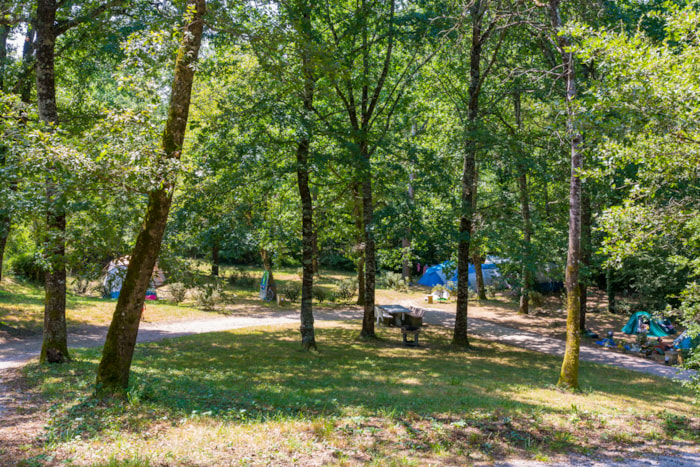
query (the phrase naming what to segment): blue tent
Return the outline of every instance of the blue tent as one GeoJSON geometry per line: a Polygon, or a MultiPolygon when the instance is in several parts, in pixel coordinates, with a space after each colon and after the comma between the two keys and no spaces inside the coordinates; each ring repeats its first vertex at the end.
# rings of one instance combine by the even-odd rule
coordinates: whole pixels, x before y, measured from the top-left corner
{"type": "MultiPolygon", "coordinates": [[[[431,287],[438,285],[447,285],[449,281],[457,285],[458,279],[458,272],[455,268],[453,275],[448,279],[443,270],[453,267],[454,262],[446,261],[442,263],[428,268],[425,273],[418,282],[419,284],[431,287]]],[[[481,266],[485,285],[491,285],[496,279],[501,278],[497,263],[485,263],[481,266]]],[[[476,278],[474,265],[470,264],[468,272],[468,286],[473,289],[475,288],[476,278]]]]}
{"type": "Polygon", "coordinates": [[[442,263],[428,268],[421,278],[419,279],[418,283],[427,286],[432,287],[436,285],[447,285],[448,280],[443,272],[443,268],[447,268],[452,266],[454,262],[446,261],[442,263]]]}
{"type": "Polygon", "coordinates": [[[675,339],[672,346],[681,350],[688,350],[700,347],[700,335],[695,336],[695,338],[691,338],[687,331],[685,331],[675,339]]]}

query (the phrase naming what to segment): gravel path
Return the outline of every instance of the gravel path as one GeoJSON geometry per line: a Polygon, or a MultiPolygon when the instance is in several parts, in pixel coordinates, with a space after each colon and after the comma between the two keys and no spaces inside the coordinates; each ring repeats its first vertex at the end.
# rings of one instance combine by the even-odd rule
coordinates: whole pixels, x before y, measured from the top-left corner
{"type": "MultiPolygon", "coordinates": [[[[138,342],[149,342],[188,335],[249,327],[294,323],[299,323],[299,313],[295,311],[273,311],[262,313],[256,316],[230,316],[210,319],[164,323],[142,323],[139,330],[138,342]]],[[[565,349],[565,341],[511,328],[480,319],[471,318],[468,322],[470,334],[481,338],[528,349],[538,352],[562,356],[565,349]]],[[[594,348],[583,345],[580,350],[580,360],[610,365],[668,378],[681,379],[689,379],[690,373],[652,361],[612,351],[608,351],[600,347],[594,348]]],[[[30,339],[12,339],[0,344],[0,369],[19,367],[38,355],[41,347],[41,337],[30,339]]],[[[102,326],[82,326],[74,329],[69,329],[69,348],[102,346],[108,329],[102,326]]],[[[314,313],[315,320],[345,320],[362,318],[362,310],[357,307],[339,311],[318,311],[314,313]]],[[[453,312],[436,309],[427,309],[423,320],[425,324],[453,327],[455,316],[453,312]]],[[[0,411],[2,406],[0,397],[0,411]]]]}

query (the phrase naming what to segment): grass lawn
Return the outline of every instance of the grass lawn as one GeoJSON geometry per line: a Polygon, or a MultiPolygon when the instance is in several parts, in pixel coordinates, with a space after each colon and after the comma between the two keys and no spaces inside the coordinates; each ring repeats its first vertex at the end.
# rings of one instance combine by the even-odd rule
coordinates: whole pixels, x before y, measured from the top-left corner
{"type": "Polygon", "coordinates": [[[553,460],[570,453],[626,458],[684,444],[697,447],[700,437],[700,418],[689,393],[675,383],[643,374],[582,362],[580,374],[582,393],[572,394],[554,388],[561,362],[559,358],[474,339],[475,351],[464,352],[450,347],[451,330],[429,326],[421,337],[421,348],[402,348],[396,329],[379,328],[380,340],[359,341],[360,322],[317,322],[320,352],[300,352],[297,326],[267,327],[201,335],[138,346],[133,363],[131,388],[125,401],[98,401],[91,397],[99,350],[72,351],[77,361],[65,366],[27,365],[19,382],[33,401],[19,412],[45,426],[38,439],[20,444],[2,441],[0,460],[11,459],[18,465],[111,465],[115,466],[178,465],[473,465],[511,457],[553,460]]]}

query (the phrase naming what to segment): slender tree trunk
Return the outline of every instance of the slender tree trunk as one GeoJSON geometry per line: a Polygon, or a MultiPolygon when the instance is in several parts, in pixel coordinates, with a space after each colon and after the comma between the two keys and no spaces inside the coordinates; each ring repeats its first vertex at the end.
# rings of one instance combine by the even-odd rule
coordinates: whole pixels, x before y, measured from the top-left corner
{"type": "Polygon", "coordinates": [[[480,255],[474,254],[472,257],[472,264],[474,265],[477,294],[480,300],[486,300],[485,286],[483,276],[482,263],[482,259],[480,255]]]}
{"type": "MultiPolygon", "coordinates": [[[[67,334],[65,314],[67,279],[65,260],[65,237],[66,217],[63,194],[58,180],[61,176],[58,167],[51,167],[46,179],[46,210],[47,228],[45,249],[49,266],[45,279],[44,337],[39,362],[61,363],[70,359],[67,344],[67,334]]],[[[52,128],[58,124],[55,81],[55,35],[54,26],[57,5],[54,0],[38,0],[36,18],[37,43],[36,48],[36,83],[39,117],[42,122],[52,128]]]]}
{"type": "Polygon", "coordinates": [[[591,198],[589,193],[582,186],[582,215],[581,222],[582,226],[581,239],[581,265],[585,270],[585,276],[581,278],[580,285],[580,328],[581,332],[585,331],[586,324],[587,304],[587,289],[590,278],[590,270],[592,247],[591,224],[592,220],[591,203],[591,198]]]}
{"type": "Polygon", "coordinates": [[[573,389],[578,389],[578,376],[580,341],[581,336],[580,327],[580,306],[579,263],[581,256],[581,181],[579,173],[583,166],[583,159],[580,147],[581,137],[577,130],[573,106],[576,92],[575,83],[573,52],[569,51],[569,42],[567,36],[559,34],[562,27],[562,23],[560,15],[560,0],[550,0],[548,6],[552,30],[556,37],[557,44],[562,60],[563,73],[566,85],[567,127],[567,131],[571,147],[571,176],[569,203],[569,236],[565,282],[567,297],[567,335],[565,355],[562,364],[558,385],[573,389]]]}
{"type": "MultiPolygon", "coordinates": [[[[531,222],[529,204],[530,204],[527,180],[527,166],[521,159],[518,164],[519,174],[518,180],[521,210],[521,214],[523,222],[523,240],[522,263],[522,277],[521,292],[519,308],[518,314],[529,314],[529,295],[532,284],[531,260],[530,256],[531,246],[532,226],[531,222]]],[[[521,110],[520,91],[514,92],[514,107],[516,122],[517,134],[519,138],[522,127],[522,117],[521,110]]],[[[518,158],[525,156],[519,152],[518,158]]]]}
{"type": "Polygon", "coordinates": [[[5,73],[7,61],[7,41],[9,34],[11,30],[10,26],[0,25],[0,90],[4,92],[5,90],[5,80],[6,78],[5,73]]]}
{"type": "Polygon", "coordinates": [[[220,259],[219,261],[220,246],[218,240],[214,240],[212,248],[212,253],[211,276],[218,277],[219,275],[219,271],[220,259]]]}
{"type": "MultiPolygon", "coordinates": [[[[142,229],[137,238],[111,324],[106,339],[96,379],[97,393],[107,394],[123,391],[128,386],[130,369],[146,292],[160,249],[172,200],[175,179],[164,179],[159,189],[152,191],[149,195],[147,212],[142,229]]],[[[205,0],[187,0],[187,6],[192,14],[186,16],[188,21],[181,42],[176,64],[168,116],[162,139],[162,158],[167,159],[180,159],[186,129],[196,60],[198,56],[203,30],[203,16],[205,9],[205,0]]]]}
{"type": "Polygon", "coordinates": [[[357,263],[358,294],[357,305],[364,306],[365,302],[365,277],[364,273],[365,259],[364,240],[363,236],[364,228],[362,213],[362,202],[360,194],[360,186],[356,182],[352,187],[353,195],[354,199],[353,210],[357,232],[356,246],[357,252],[360,256],[357,263]]]}
{"type": "Polygon", "coordinates": [[[364,266],[365,272],[364,311],[361,335],[364,338],[371,338],[375,337],[375,292],[376,260],[373,227],[373,207],[371,173],[371,165],[370,156],[366,142],[360,143],[360,155],[363,166],[363,178],[361,186],[362,190],[362,206],[364,230],[364,251],[365,262],[364,266]]]}
{"type": "MultiPolygon", "coordinates": [[[[312,259],[313,271],[314,275],[318,276],[320,275],[319,260],[318,233],[318,221],[314,220],[312,227],[312,250],[313,248],[312,259]]],[[[312,206],[317,205],[318,201],[318,197],[315,192],[312,197],[312,206]]],[[[313,218],[313,210],[312,212],[312,220],[313,218]]]]}
{"type": "Polygon", "coordinates": [[[467,332],[468,299],[469,295],[468,281],[471,237],[473,220],[473,202],[476,173],[476,156],[477,148],[475,132],[478,126],[479,108],[479,95],[481,84],[481,73],[480,66],[482,50],[482,22],[485,9],[482,0],[476,0],[471,7],[472,27],[472,40],[470,54],[470,76],[468,114],[468,135],[465,144],[465,152],[461,184],[461,206],[458,249],[458,286],[455,325],[452,344],[463,347],[469,347],[467,332]]]}
{"type": "MultiPolygon", "coordinates": [[[[402,264],[402,276],[405,281],[410,281],[411,275],[411,265],[408,257],[404,257],[402,264]]],[[[402,240],[402,247],[404,254],[408,252],[411,246],[411,229],[408,225],[405,230],[405,236],[402,240]]],[[[409,175],[409,181],[407,193],[408,197],[409,206],[412,206],[415,197],[413,184],[414,176],[412,170],[409,175]]],[[[412,129],[412,136],[417,135],[417,130],[415,122],[412,129]]]]}
{"type": "Polygon", "coordinates": [[[313,112],[313,102],[315,87],[311,66],[311,58],[309,50],[311,43],[311,8],[305,1],[301,7],[300,23],[298,27],[304,42],[300,47],[304,85],[302,96],[302,102],[305,114],[303,119],[304,127],[301,137],[297,145],[297,177],[302,209],[302,254],[303,272],[301,296],[300,329],[302,340],[302,346],[305,350],[318,349],[315,339],[314,320],[312,305],[313,293],[315,233],[313,219],[313,203],[309,183],[309,168],[310,148],[312,131],[311,124],[308,120],[313,112]]]}
{"type": "MultiPolygon", "coordinates": [[[[3,261],[5,249],[10,230],[11,219],[9,206],[0,206],[0,282],[2,279],[3,265],[3,261]]],[[[7,41],[10,31],[10,26],[0,25],[0,91],[5,91],[5,75],[7,56],[7,41]]],[[[6,164],[6,148],[0,141],[0,168],[6,164]]]]}
{"type": "Polygon", "coordinates": [[[9,237],[10,227],[10,215],[2,215],[0,218],[0,281],[2,280],[3,274],[2,276],[3,266],[4,254],[8,237],[9,237]]]}
{"type": "Polygon", "coordinates": [[[29,103],[31,100],[31,91],[32,87],[31,70],[34,64],[34,59],[33,55],[35,49],[37,36],[35,28],[30,23],[27,27],[27,32],[23,46],[22,58],[22,67],[23,73],[18,84],[18,88],[22,102],[29,103]]]}
{"type": "Polygon", "coordinates": [[[486,296],[484,282],[482,266],[482,259],[479,253],[479,246],[477,233],[478,227],[477,209],[478,207],[478,180],[479,172],[477,167],[474,174],[474,184],[472,198],[472,213],[473,219],[472,226],[470,250],[475,273],[475,282],[476,292],[479,300],[486,300],[486,296]]]}
{"type": "Polygon", "coordinates": [[[616,313],[616,305],[614,285],[614,272],[613,268],[609,266],[606,270],[606,290],[608,305],[608,313],[616,313]]]}

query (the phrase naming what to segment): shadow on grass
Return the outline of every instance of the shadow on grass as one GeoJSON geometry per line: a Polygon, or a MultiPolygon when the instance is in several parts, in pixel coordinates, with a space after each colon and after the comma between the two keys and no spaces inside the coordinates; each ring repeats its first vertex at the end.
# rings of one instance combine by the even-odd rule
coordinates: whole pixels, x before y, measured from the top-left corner
{"type": "MultiPolygon", "coordinates": [[[[82,397],[83,401],[57,417],[47,432],[47,441],[64,442],[77,436],[92,437],[117,430],[137,433],[162,420],[178,423],[204,418],[229,423],[255,423],[268,421],[328,419],[339,420],[361,420],[360,425],[374,418],[405,425],[417,446],[428,446],[435,437],[434,423],[447,427],[446,443],[463,442],[487,452],[496,449],[495,441],[520,449],[553,449],[560,452],[580,450],[587,444],[571,434],[567,427],[532,419],[550,415],[569,417],[577,408],[517,400],[510,395],[551,388],[559,372],[560,358],[476,340],[474,349],[467,352],[450,347],[448,331],[433,328],[419,348],[402,347],[398,330],[378,328],[380,338],[370,341],[359,341],[357,326],[340,325],[317,330],[321,352],[300,352],[298,332],[295,328],[223,332],[167,340],[138,347],[133,363],[131,385],[126,397],[128,403],[95,400],[89,396],[99,352],[93,349],[75,354],[84,361],[75,363],[63,389],[55,381],[57,369],[41,370],[38,379],[44,381],[44,391],[54,392],[69,401],[82,397]]],[[[662,384],[649,376],[582,363],[582,385],[593,391],[639,401],[640,406],[668,400],[669,393],[661,391],[662,384]]]]}

